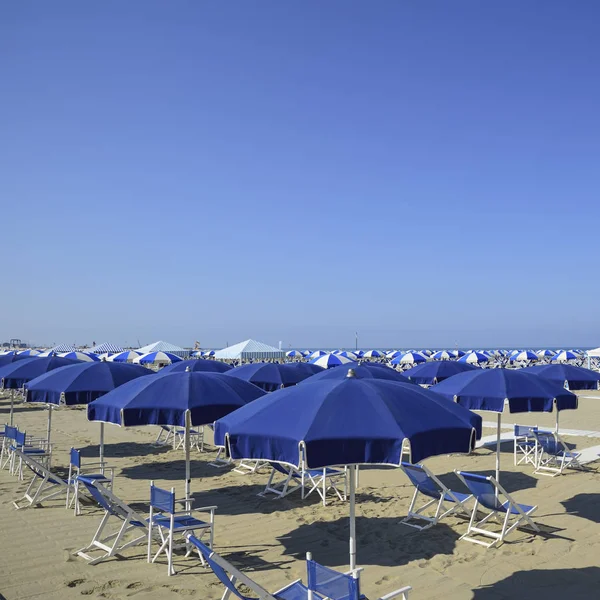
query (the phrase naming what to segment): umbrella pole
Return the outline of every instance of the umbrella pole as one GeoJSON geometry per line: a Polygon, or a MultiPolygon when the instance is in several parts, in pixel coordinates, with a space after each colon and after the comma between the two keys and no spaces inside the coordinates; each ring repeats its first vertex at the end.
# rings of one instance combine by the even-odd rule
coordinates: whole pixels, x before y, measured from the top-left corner
{"type": "Polygon", "coordinates": [[[185,417],[185,441],[184,439],[185,447],[185,488],[186,508],[189,501],[187,500],[190,498],[191,490],[190,460],[190,437],[191,419],[190,412],[186,410],[185,417]]]}
{"type": "Polygon", "coordinates": [[[13,424],[13,416],[14,398],[14,393],[15,393],[14,389],[11,389],[10,396],[10,425],[12,428],[13,424]]]}
{"type": "Polygon", "coordinates": [[[356,533],[355,510],[355,493],[356,471],[356,466],[354,465],[349,466],[350,471],[349,476],[350,498],[350,537],[349,541],[350,561],[350,570],[354,570],[356,567],[356,533]]]}
{"type": "Polygon", "coordinates": [[[501,419],[502,413],[498,411],[497,418],[497,436],[496,459],[496,467],[495,471],[496,481],[499,482],[500,470],[501,435],[501,419]]]}
{"type": "Polygon", "coordinates": [[[51,448],[50,444],[51,434],[51,425],[52,419],[53,405],[49,403],[48,408],[47,433],[46,441],[48,454],[47,459],[47,467],[50,471],[51,463],[51,448]]]}
{"type": "Polygon", "coordinates": [[[556,413],[555,434],[555,436],[558,440],[559,430],[559,412],[557,408],[556,413]]]}
{"type": "Polygon", "coordinates": [[[104,422],[100,422],[99,448],[99,458],[102,470],[102,474],[104,471],[104,422]]]}

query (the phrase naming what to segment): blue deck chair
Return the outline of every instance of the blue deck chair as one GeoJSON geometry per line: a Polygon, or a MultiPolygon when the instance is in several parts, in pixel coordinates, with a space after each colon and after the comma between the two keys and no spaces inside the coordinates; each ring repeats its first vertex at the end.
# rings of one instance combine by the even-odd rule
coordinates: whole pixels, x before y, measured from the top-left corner
{"type": "Polygon", "coordinates": [[[88,479],[84,476],[80,476],[79,483],[84,485],[89,494],[105,512],[90,544],[78,550],[74,554],[83,558],[93,565],[103,561],[117,554],[130,547],[147,541],[149,527],[147,520],[100,483],[94,480],[88,479]],[[108,535],[105,530],[111,519],[121,523],[120,527],[108,535]],[[98,556],[91,556],[88,552],[95,552],[99,550],[104,552],[98,556]],[[132,533],[136,536],[127,542],[123,541],[132,533]]]}
{"type": "Polygon", "coordinates": [[[534,426],[514,425],[514,465],[516,466],[523,463],[537,465],[537,452],[538,446],[535,438],[534,433],[538,431],[538,427],[534,426]]]}
{"type": "Polygon", "coordinates": [[[161,553],[167,554],[168,564],[168,575],[175,575],[173,564],[173,552],[176,534],[180,534],[183,540],[183,545],[186,549],[186,558],[190,554],[193,548],[187,541],[187,535],[193,532],[200,531],[200,537],[208,535],[208,546],[212,549],[214,536],[214,514],[217,506],[209,506],[191,510],[192,498],[176,500],[174,488],[169,491],[156,486],[151,481],[150,494],[150,508],[147,555],[148,562],[154,563],[161,553]],[[152,557],[152,534],[158,534],[159,549],[152,557]],[[208,513],[208,520],[203,520],[195,517],[192,513],[208,513]],[[183,504],[186,508],[182,511],[176,511],[176,504],[183,504]]]}
{"type": "Polygon", "coordinates": [[[32,478],[23,496],[18,500],[13,502],[15,508],[22,509],[34,506],[38,506],[47,501],[58,497],[68,492],[69,484],[60,477],[49,470],[46,465],[39,462],[39,455],[23,453],[19,448],[14,450],[14,457],[19,461],[20,469],[24,466],[31,472],[32,478]]]}
{"type": "Polygon", "coordinates": [[[582,453],[575,452],[571,452],[563,441],[555,434],[551,432],[542,432],[538,431],[533,433],[538,446],[537,455],[537,461],[535,473],[548,476],[554,476],[562,474],[566,468],[580,468],[579,458],[582,453]]]}
{"type": "Polygon", "coordinates": [[[453,514],[462,513],[469,517],[470,511],[466,506],[466,502],[471,499],[472,495],[452,491],[424,466],[419,464],[413,464],[402,462],[401,467],[412,483],[415,489],[408,511],[407,517],[400,522],[420,530],[426,529],[435,525],[443,518],[453,514]],[[420,494],[430,498],[423,505],[415,510],[415,505],[420,494]],[[424,514],[429,508],[435,506],[433,515],[424,514]]]}
{"type": "Polygon", "coordinates": [[[10,466],[10,470],[11,474],[18,474],[19,479],[23,481],[23,463],[22,459],[24,455],[33,456],[37,457],[38,461],[43,464],[47,462],[50,456],[50,448],[44,440],[40,438],[28,438],[26,433],[17,429],[15,433],[14,442],[10,448],[11,453],[10,466]]]}
{"type": "Polygon", "coordinates": [[[341,501],[345,501],[347,494],[347,475],[345,470],[329,468],[315,469],[299,469],[292,465],[271,462],[272,470],[264,490],[258,495],[263,497],[268,494],[272,494],[281,499],[296,490],[300,490],[302,499],[304,499],[316,491],[321,498],[324,507],[326,503],[326,499],[328,491],[333,491],[341,501]],[[274,482],[275,476],[279,474],[285,476],[281,481],[274,482]],[[343,494],[339,491],[337,484],[343,481],[343,494]]]}
{"type": "Polygon", "coordinates": [[[82,467],[81,456],[80,451],[71,447],[70,454],[70,459],[68,479],[69,487],[66,500],[66,509],[74,503],[74,513],[77,517],[80,513],[80,504],[79,500],[80,492],[79,477],[84,476],[89,480],[97,481],[109,489],[113,490],[114,472],[114,467],[110,467],[99,461],[87,463],[85,467],[82,467]]]}
{"type": "MultiPolygon", "coordinates": [[[[302,583],[301,579],[296,580],[276,592],[270,593],[190,534],[188,541],[196,547],[208,565],[226,588],[221,600],[228,600],[232,595],[242,600],[358,600],[362,597],[360,593],[359,573],[363,569],[356,569],[349,573],[341,573],[320,565],[312,560],[310,553],[307,553],[307,584],[302,583]],[[249,597],[241,593],[236,587],[236,583],[240,583],[247,587],[254,595],[249,597]]],[[[411,586],[406,586],[378,599],[387,600],[397,597],[407,600],[411,586]]]]}
{"type": "Polygon", "coordinates": [[[11,460],[12,448],[16,446],[16,437],[17,427],[5,425],[4,430],[4,435],[2,439],[2,449],[0,455],[0,468],[10,468],[11,460]]]}
{"type": "Polygon", "coordinates": [[[475,503],[467,531],[460,539],[462,539],[488,547],[488,548],[503,542],[507,535],[515,529],[524,525],[529,525],[534,531],[539,532],[539,528],[530,517],[538,507],[516,503],[493,476],[485,476],[459,471],[454,471],[472,493],[475,499],[475,503]],[[499,520],[501,528],[500,532],[482,528],[482,525],[487,525],[493,519],[499,520]],[[478,510],[479,506],[486,508],[489,512],[484,518],[479,520],[478,510]],[[472,537],[471,534],[493,539],[491,543],[472,537]],[[501,498],[506,499],[503,503],[501,498]]]}

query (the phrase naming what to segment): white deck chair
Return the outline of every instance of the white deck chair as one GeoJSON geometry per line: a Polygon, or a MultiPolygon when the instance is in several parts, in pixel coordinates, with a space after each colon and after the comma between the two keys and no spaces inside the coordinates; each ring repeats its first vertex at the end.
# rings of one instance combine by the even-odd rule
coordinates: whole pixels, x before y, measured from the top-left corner
{"type": "Polygon", "coordinates": [[[312,469],[299,469],[294,466],[271,462],[272,470],[264,490],[258,495],[264,497],[271,493],[278,498],[283,498],[296,490],[300,490],[302,499],[306,498],[312,493],[316,491],[321,498],[323,505],[325,506],[328,492],[332,490],[340,500],[345,501],[347,494],[347,478],[346,471],[332,468],[312,469]],[[343,480],[343,495],[338,488],[337,483],[343,480]],[[275,475],[283,475],[283,479],[275,482],[275,475]]]}
{"type": "Polygon", "coordinates": [[[517,503],[492,476],[485,476],[459,471],[454,471],[467,487],[475,499],[475,503],[469,524],[467,532],[460,538],[489,548],[503,542],[507,535],[515,529],[524,525],[529,525],[534,531],[539,532],[539,528],[530,517],[538,507],[517,503]],[[489,524],[492,519],[498,520],[501,528],[500,532],[481,527],[489,524]],[[478,510],[480,506],[490,511],[483,519],[479,519],[478,510]],[[471,536],[478,535],[484,538],[490,538],[494,541],[488,542],[471,536]]]}
{"type": "Polygon", "coordinates": [[[538,431],[533,433],[538,446],[537,455],[537,461],[535,473],[552,477],[563,474],[565,468],[582,468],[578,460],[582,453],[571,452],[563,441],[555,433],[549,432],[540,432],[538,431]]]}
{"type": "Polygon", "coordinates": [[[91,542],[86,546],[78,550],[74,554],[83,558],[93,565],[97,564],[115,555],[132,546],[147,542],[149,528],[147,520],[139,514],[109,490],[94,480],[88,480],[84,477],[80,477],[79,482],[87,487],[87,492],[94,498],[105,512],[91,542]],[[108,535],[105,531],[111,519],[121,522],[119,528],[108,535]],[[99,551],[103,553],[97,556],[91,556],[89,552],[99,551]],[[132,533],[136,536],[127,542],[123,541],[132,533]]]}
{"type": "Polygon", "coordinates": [[[176,500],[174,488],[169,491],[157,487],[151,481],[150,498],[150,508],[147,555],[148,562],[154,563],[161,553],[166,553],[168,561],[168,575],[175,575],[173,564],[173,551],[175,547],[175,535],[180,534],[183,540],[183,545],[186,549],[186,557],[190,554],[193,548],[187,541],[186,536],[200,530],[200,538],[204,535],[208,535],[207,545],[212,549],[214,536],[214,514],[217,506],[209,506],[191,510],[192,498],[187,498],[180,500],[176,500]],[[158,534],[159,550],[152,556],[152,533],[158,534]],[[204,520],[195,517],[193,513],[208,513],[208,519],[204,520]],[[176,512],[176,504],[183,504],[186,508],[182,511],[176,512]]]}
{"type": "MultiPolygon", "coordinates": [[[[359,574],[363,570],[359,568],[346,573],[342,573],[321,565],[313,561],[310,553],[306,554],[307,578],[306,586],[301,579],[295,580],[276,592],[271,593],[244,574],[192,535],[188,535],[188,541],[196,547],[200,555],[225,587],[221,600],[228,600],[232,595],[242,600],[359,600],[365,597],[360,594],[360,585],[359,574]],[[252,598],[245,595],[235,585],[242,584],[254,594],[252,598]]],[[[390,600],[397,597],[403,600],[408,600],[408,595],[412,588],[407,585],[379,598],[379,600],[390,600]]]]}
{"type": "Polygon", "coordinates": [[[22,509],[34,506],[38,506],[47,501],[58,497],[68,492],[69,488],[69,483],[50,471],[32,455],[24,453],[18,449],[14,450],[15,457],[19,462],[21,471],[23,466],[27,467],[32,474],[32,478],[23,496],[18,500],[13,502],[15,508],[22,509]]]}
{"type": "Polygon", "coordinates": [[[461,513],[467,516],[471,514],[465,504],[471,499],[472,495],[452,491],[424,466],[419,464],[413,464],[402,462],[401,467],[414,486],[415,490],[406,516],[401,523],[420,530],[426,529],[435,525],[443,518],[452,514],[461,513]],[[428,499],[421,507],[415,509],[419,495],[425,495],[428,499]],[[433,516],[425,513],[434,508],[433,516]]]}
{"type": "Polygon", "coordinates": [[[537,454],[538,446],[533,432],[539,431],[537,426],[514,425],[514,465],[517,466],[521,464],[537,464],[537,454]]]}
{"type": "Polygon", "coordinates": [[[156,438],[152,445],[158,447],[167,445],[172,444],[173,430],[171,426],[164,425],[160,425],[158,433],[156,438]]]}

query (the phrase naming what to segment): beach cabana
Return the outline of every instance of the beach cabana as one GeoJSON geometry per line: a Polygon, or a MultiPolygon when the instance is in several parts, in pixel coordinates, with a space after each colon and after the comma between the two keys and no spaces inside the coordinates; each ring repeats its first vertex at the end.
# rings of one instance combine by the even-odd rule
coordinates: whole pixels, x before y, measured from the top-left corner
{"type": "Polygon", "coordinates": [[[163,352],[175,355],[182,359],[188,357],[190,352],[182,347],[163,341],[157,341],[137,349],[137,352],[143,355],[158,352],[163,352]]]}
{"type": "Polygon", "coordinates": [[[400,465],[404,453],[414,464],[434,455],[471,451],[475,446],[476,437],[481,435],[481,418],[436,394],[414,385],[378,379],[356,378],[352,369],[348,369],[342,381],[325,379],[275,391],[217,421],[215,425],[215,443],[226,447],[232,459],[269,461],[291,466],[297,469],[320,469],[347,464],[350,492],[350,569],[356,568],[355,497],[356,465],[368,464],[400,465]]]}
{"type": "Polygon", "coordinates": [[[87,352],[92,353],[98,355],[107,353],[110,354],[115,354],[123,352],[124,350],[123,348],[117,345],[107,342],[100,344],[88,349],[87,352]]]}
{"type": "Polygon", "coordinates": [[[252,360],[285,359],[285,353],[283,350],[255,340],[249,339],[215,352],[214,359],[221,360],[232,360],[245,361],[252,360]]]}
{"type": "Polygon", "coordinates": [[[185,480],[185,497],[190,498],[190,428],[209,424],[265,394],[263,390],[245,381],[218,373],[212,373],[183,371],[159,376],[143,377],[126,383],[96,400],[88,404],[88,420],[99,421],[124,426],[161,425],[185,428],[184,441],[186,469],[185,480]]]}
{"type": "Polygon", "coordinates": [[[577,409],[578,400],[576,395],[566,390],[561,385],[545,380],[522,369],[478,369],[454,375],[429,389],[451,400],[470,410],[497,412],[496,480],[500,482],[500,464],[501,420],[502,414],[507,408],[510,413],[537,412],[551,412],[556,408],[556,432],[558,436],[559,411],[567,409],[577,409]]]}

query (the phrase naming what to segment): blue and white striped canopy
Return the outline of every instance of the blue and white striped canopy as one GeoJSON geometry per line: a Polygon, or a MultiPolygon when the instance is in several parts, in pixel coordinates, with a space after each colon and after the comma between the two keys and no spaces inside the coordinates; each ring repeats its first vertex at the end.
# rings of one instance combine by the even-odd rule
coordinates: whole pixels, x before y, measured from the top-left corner
{"type": "Polygon", "coordinates": [[[543,358],[552,357],[556,354],[553,350],[543,349],[536,352],[536,353],[539,358],[543,358]]]}
{"type": "Polygon", "coordinates": [[[524,351],[518,353],[511,356],[509,360],[513,362],[528,361],[538,361],[538,355],[531,351],[524,351]]]}
{"type": "Polygon", "coordinates": [[[402,355],[402,353],[403,352],[395,350],[397,351],[390,351],[386,353],[386,358],[390,359],[390,360],[397,357],[402,355]]]}
{"type": "Polygon", "coordinates": [[[38,356],[40,353],[40,351],[33,349],[29,349],[17,352],[18,355],[29,356],[38,356]]]}
{"type": "Polygon", "coordinates": [[[113,354],[120,353],[124,351],[123,347],[107,342],[95,346],[89,349],[88,352],[93,353],[98,355],[106,353],[113,354]]]}
{"type": "Polygon", "coordinates": [[[304,356],[302,352],[298,350],[293,350],[286,352],[286,356],[292,358],[303,358],[304,356]]]}
{"type": "Polygon", "coordinates": [[[351,361],[355,361],[358,357],[354,352],[348,351],[341,351],[335,354],[338,356],[341,356],[345,358],[347,358],[351,361]]]}
{"type": "Polygon", "coordinates": [[[77,351],[72,352],[68,352],[60,353],[59,356],[66,358],[88,362],[93,362],[101,360],[94,354],[83,352],[77,351]]]}
{"type": "Polygon", "coordinates": [[[398,356],[391,360],[391,364],[417,364],[422,363],[427,361],[427,358],[421,354],[417,352],[408,352],[400,356],[398,356]]]}
{"type": "Polygon", "coordinates": [[[139,364],[170,364],[181,361],[183,359],[175,355],[168,352],[156,351],[158,352],[151,352],[135,358],[133,362],[139,364]]]}
{"type": "Polygon", "coordinates": [[[128,350],[111,356],[106,359],[111,362],[123,363],[128,362],[132,362],[141,355],[137,352],[132,350],[128,350]]]}
{"type": "Polygon", "coordinates": [[[363,358],[379,358],[383,357],[383,353],[377,350],[370,350],[363,353],[363,358]]]}
{"type": "Polygon", "coordinates": [[[327,353],[321,350],[317,350],[310,354],[310,358],[312,359],[319,358],[319,357],[327,355],[327,353]]]}
{"type": "Polygon", "coordinates": [[[56,354],[66,352],[78,351],[76,350],[78,349],[71,345],[67,344],[60,344],[56,346],[55,346],[47,351],[56,354]]]}
{"type": "Polygon", "coordinates": [[[489,361],[489,357],[484,354],[478,352],[472,351],[458,359],[459,362],[464,362],[468,364],[478,364],[485,363],[489,361]]]}
{"type": "Polygon", "coordinates": [[[330,368],[335,367],[352,362],[351,360],[343,356],[338,355],[332,354],[327,354],[312,359],[309,363],[315,364],[324,368],[330,368]]]}
{"type": "Polygon", "coordinates": [[[202,356],[206,357],[215,356],[215,350],[208,350],[202,352],[202,356]]]}
{"type": "Polygon", "coordinates": [[[455,356],[454,354],[444,350],[443,351],[439,351],[434,353],[431,357],[434,360],[452,360],[456,357],[455,356]]]}
{"type": "Polygon", "coordinates": [[[452,355],[453,353],[455,357],[459,358],[464,356],[465,354],[465,352],[459,349],[456,349],[452,351],[452,355]]]}
{"type": "Polygon", "coordinates": [[[555,362],[565,362],[571,360],[575,360],[579,358],[575,352],[571,351],[561,351],[550,359],[555,362]]]}

